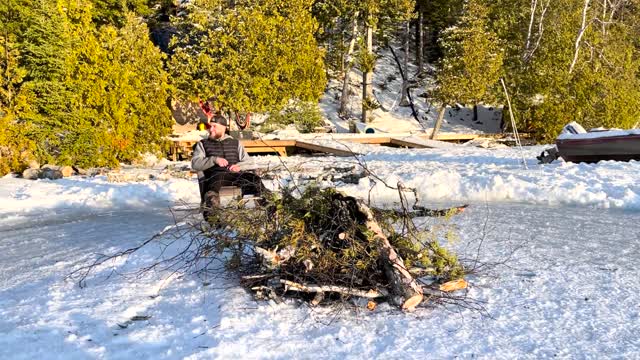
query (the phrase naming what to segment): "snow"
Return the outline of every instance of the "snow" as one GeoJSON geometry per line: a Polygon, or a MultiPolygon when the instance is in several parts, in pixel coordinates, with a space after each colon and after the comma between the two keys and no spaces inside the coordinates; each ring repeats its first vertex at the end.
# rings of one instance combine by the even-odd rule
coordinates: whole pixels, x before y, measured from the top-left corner
{"type": "MultiPolygon", "coordinates": [[[[401,99],[402,81],[396,63],[388,48],[380,48],[376,50],[377,57],[372,85],[374,97],[381,107],[370,112],[370,121],[367,126],[377,129],[376,132],[402,133],[413,133],[427,130],[433,127],[438,114],[439,106],[431,96],[427,90],[435,86],[432,77],[427,77],[420,81],[421,85],[411,89],[412,98],[419,122],[413,118],[410,106],[401,106],[401,99]]],[[[346,107],[346,115],[340,117],[337,112],[342,91],[342,82],[335,79],[330,79],[325,94],[320,102],[320,108],[323,114],[336,128],[338,133],[349,132],[349,120],[361,121],[362,73],[354,68],[349,75],[350,93],[346,107]]],[[[496,110],[490,107],[478,106],[478,119],[473,119],[473,110],[465,107],[455,106],[447,108],[440,131],[445,132],[472,133],[493,133],[500,132],[501,116],[501,110],[496,110]]],[[[409,62],[409,79],[416,78],[417,67],[409,62]]],[[[401,62],[404,55],[399,45],[395,44],[396,52],[401,62]]]]}
{"type": "MultiPolygon", "coordinates": [[[[543,147],[524,147],[528,170],[522,166],[518,149],[485,149],[465,147],[415,150],[356,144],[352,147],[362,154],[358,159],[322,156],[278,158],[274,156],[255,157],[258,167],[288,167],[298,179],[323,175],[325,168],[365,165],[379,178],[368,177],[355,184],[337,184],[338,188],[354,195],[372,200],[384,206],[393,206],[397,193],[381,184],[416,186],[421,204],[437,207],[445,203],[472,203],[468,210],[452,219],[462,238],[448,245],[465,257],[508,264],[489,272],[469,276],[469,296],[483,303],[488,317],[468,309],[439,305],[404,314],[382,304],[374,312],[345,310],[337,318],[330,308],[311,309],[296,303],[255,302],[232,278],[199,278],[189,275],[176,275],[160,270],[135,278],[120,275],[149,264],[159,253],[160,247],[155,243],[130,257],[101,266],[83,289],[66,277],[74,269],[92,259],[95,253],[111,253],[131,247],[162,231],[170,231],[187,208],[196,206],[199,198],[195,179],[148,180],[128,183],[110,183],[104,176],[31,181],[7,176],[0,181],[0,359],[156,358],[160,359],[263,358],[473,358],[638,358],[640,354],[640,286],[637,260],[640,256],[640,162],[603,162],[595,164],[576,164],[561,162],[539,166],[534,159],[543,147]]],[[[144,171],[131,168],[122,171],[144,171]]]]}
{"type": "Polygon", "coordinates": [[[574,121],[562,127],[563,129],[557,139],[560,140],[592,139],[610,137],[622,137],[632,135],[640,135],[640,129],[620,130],[622,129],[606,129],[602,127],[592,129],[588,132],[579,124],[574,121]]]}
{"type": "Polygon", "coordinates": [[[591,139],[609,137],[623,136],[636,135],[640,135],[640,129],[632,129],[628,130],[601,130],[584,133],[575,134],[567,133],[563,133],[557,137],[562,140],[572,139],[591,139]]]}

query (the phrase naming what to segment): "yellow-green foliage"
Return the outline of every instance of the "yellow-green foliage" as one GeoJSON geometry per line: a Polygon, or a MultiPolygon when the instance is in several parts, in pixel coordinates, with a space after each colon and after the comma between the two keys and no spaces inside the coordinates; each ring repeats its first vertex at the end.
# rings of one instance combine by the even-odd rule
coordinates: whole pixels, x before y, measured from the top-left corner
{"type": "Polygon", "coordinates": [[[496,92],[499,90],[498,80],[501,73],[503,54],[497,37],[488,27],[488,9],[483,5],[482,0],[470,0],[464,8],[459,26],[444,31],[441,46],[444,52],[444,56],[438,76],[439,89],[437,93],[439,98],[446,103],[458,102],[472,104],[483,102],[494,102],[496,92]]]}
{"type": "Polygon", "coordinates": [[[291,99],[316,102],[323,92],[326,81],[323,61],[324,53],[317,45],[313,35],[318,27],[309,10],[312,2],[308,0],[250,0],[236,3],[232,6],[224,2],[216,0],[195,0],[187,7],[187,15],[176,19],[176,25],[180,31],[173,44],[174,53],[169,64],[173,80],[182,97],[213,99],[214,106],[236,110],[260,112],[281,110],[291,99]]]}
{"type": "Polygon", "coordinates": [[[119,29],[111,26],[102,26],[98,32],[86,32],[81,28],[77,28],[77,47],[68,81],[72,84],[75,95],[72,99],[73,112],[78,115],[77,125],[81,127],[73,144],[65,148],[63,154],[68,162],[85,162],[95,165],[112,165],[122,161],[126,162],[136,159],[140,153],[158,151],[163,144],[163,137],[169,133],[172,122],[170,112],[164,103],[170,94],[167,75],[162,68],[164,55],[149,41],[147,26],[130,13],[123,27],[119,29]],[[87,151],[91,154],[90,158],[86,157],[87,151]]]}
{"type": "Polygon", "coordinates": [[[19,125],[14,123],[9,115],[5,113],[0,109],[0,177],[12,171],[20,171],[27,167],[29,159],[31,161],[31,154],[34,148],[34,144],[26,138],[24,129],[19,125]]]}
{"type": "Polygon", "coordinates": [[[458,16],[455,9],[460,2],[437,0],[427,6],[442,9],[437,18],[444,14],[444,23],[451,25],[451,14],[457,21],[455,26],[445,31],[441,44],[444,54],[438,76],[440,83],[438,94],[442,101],[463,103],[490,102],[507,105],[502,89],[496,86],[498,78],[504,76],[511,97],[518,127],[522,131],[533,133],[540,139],[551,140],[557,136],[561,128],[570,121],[576,121],[588,128],[603,126],[608,127],[631,128],[640,118],[640,13],[640,5],[636,0],[613,6],[608,2],[589,2],[583,27],[584,0],[560,0],[548,2],[527,2],[508,0],[470,0],[462,8],[462,15],[458,16]]]}
{"type": "MultiPolygon", "coordinates": [[[[150,42],[148,31],[143,22],[131,14],[125,15],[122,27],[105,26],[98,28],[92,22],[92,4],[83,0],[73,2],[32,0],[9,0],[0,4],[0,17],[9,21],[2,23],[2,33],[0,55],[0,62],[4,75],[0,81],[0,112],[10,117],[13,130],[5,129],[6,133],[17,134],[21,144],[16,152],[32,152],[40,163],[50,162],[83,166],[117,166],[119,162],[133,161],[140,153],[157,151],[164,143],[163,137],[169,133],[172,122],[166,100],[170,96],[167,76],[163,69],[163,54],[150,42]]],[[[19,166],[12,162],[11,170],[19,170],[19,166]]]]}
{"type": "Polygon", "coordinates": [[[314,128],[323,125],[323,119],[317,104],[312,102],[294,101],[286,106],[283,110],[272,113],[265,123],[266,127],[273,126],[285,126],[293,123],[299,131],[303,133],[313,132],[314,128]]]}

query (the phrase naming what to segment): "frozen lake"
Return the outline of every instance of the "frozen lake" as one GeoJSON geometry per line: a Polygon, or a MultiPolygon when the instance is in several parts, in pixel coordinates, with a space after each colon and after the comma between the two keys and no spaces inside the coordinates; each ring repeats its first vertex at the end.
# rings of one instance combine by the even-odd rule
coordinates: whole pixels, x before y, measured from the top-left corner
{"type": "MultiPolygon", "coordinates": [[[[117,276],[104,280],[110,269],[102,269],[86,290],[64,279],[75,262],[94,252],[114,252],[134,245],[174,222],[167,209],[96,211],[61,210],[14,215],[0,221],[0,358],[187,358],[359,358],[420,357],[437,358],[470,357],[493,358],[640,358],[640,284],[638,280],[640,253],[640,212],[632,210],[613,210],[574,206],[552,207],[535,204],[476,204],[452,220],[463,237],[454,245],[465,257],[474,258],[479,239],[484,239],[478,256],[482,261],[507,263],[478,276],[470,276],[470,296],[483,302],[489,316],[482,316],[475,311],[453,307],[426,308],[411,314],[401,314],[381,305],[374,313],[363,311],[334,318],[327,309],[311,309],[293,304],[257,303],[241,289],[219,279],[204,288],[201,280],[189,277],[166,280],[167,274],[154,273],[134,281],[117,276]],[[126,323],[134,315],[150,316],[149,320],[126,323]]],[[[154,249],[134,254],[128,266],[142,266],[152,259],[154,249]]]]}

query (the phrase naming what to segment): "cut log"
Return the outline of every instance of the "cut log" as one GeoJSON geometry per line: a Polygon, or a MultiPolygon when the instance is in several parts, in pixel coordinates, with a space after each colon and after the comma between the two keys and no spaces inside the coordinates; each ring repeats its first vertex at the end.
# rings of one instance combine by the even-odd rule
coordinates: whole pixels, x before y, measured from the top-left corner
{"type": "Polygon", "coordinates": [[[440,285],[439,290],[445,292],[452,292],[458,290],[465,289],[468,287],[468,283],[463,279],[456,279],[458,280],[453,280],[440,285]]]}
{"type": "Polygon", "coordinates": [[[340,286],[330,285],[322,285],[302,284],[291,281],[290,280],[280,279],[280,283],[285,286],[285,290],[289,290],[310,293],[321,293],[332,292],[351,296],[355,296],[370,299],[384,297],[386,296],[384,291],[374,290],[372,289],[367,291],[340,286]]]}
{"type": "Polygon", "coordinates": [[[373,239],[376,243],[380,252],[380,259],[383,265],[386,276],[390,283],[390,289],[393,295],[400,297],[401,300],[399,304],[403,310],[412,311],[423,299],[423,295],[422,290],[404,264],[403,260],[397,253],[375,219],[370,208],[360,201],[357,201],[358,209],[366,218],[365,224],[368,230],[374,234],[373,239]]]}

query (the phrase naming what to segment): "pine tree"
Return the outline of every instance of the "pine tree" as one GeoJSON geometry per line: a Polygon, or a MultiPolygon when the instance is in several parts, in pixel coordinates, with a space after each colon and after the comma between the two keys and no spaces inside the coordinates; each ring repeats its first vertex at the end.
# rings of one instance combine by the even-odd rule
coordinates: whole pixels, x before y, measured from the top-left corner
{"type": "Polygon", "coordinates": [[[153,1],[143,0],[91,0],[92,6],[92,13],[93,23],[98,26],[105,25],[112,25],[118,27],[123,26],[126,22],[127,13],[134,13],[138,15],[149,15],[151,12],[150,6],[153,1]]]}

